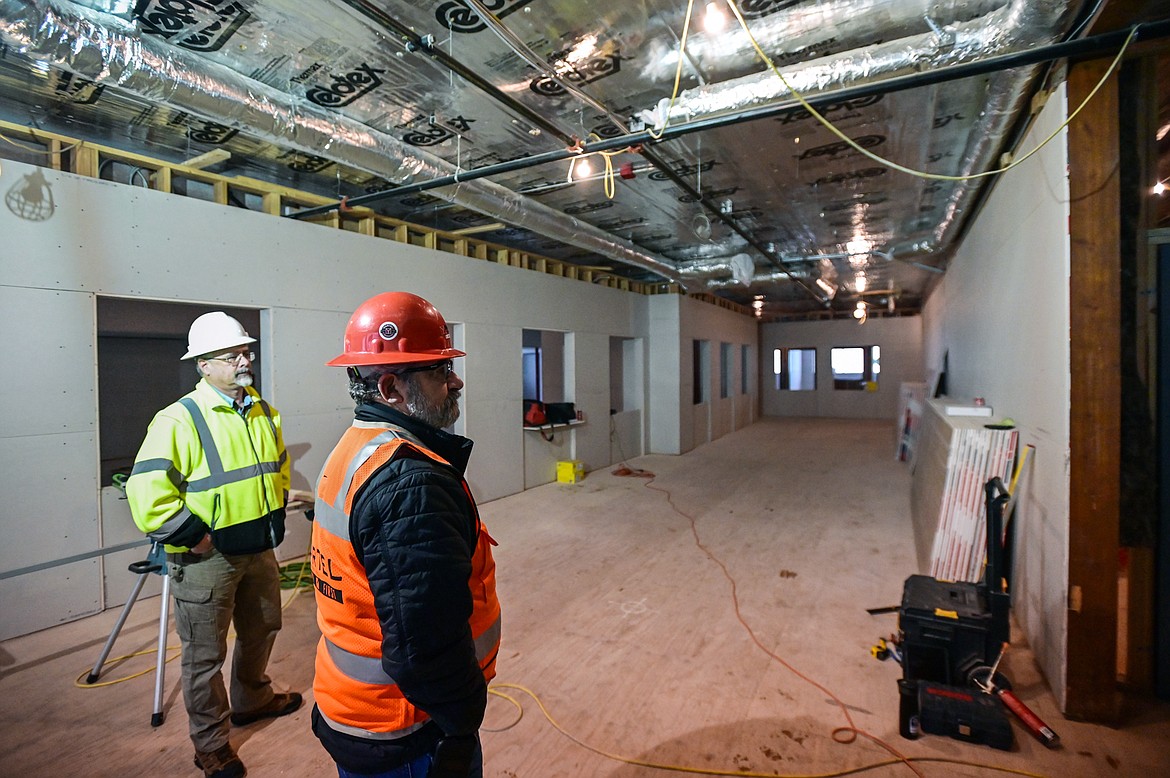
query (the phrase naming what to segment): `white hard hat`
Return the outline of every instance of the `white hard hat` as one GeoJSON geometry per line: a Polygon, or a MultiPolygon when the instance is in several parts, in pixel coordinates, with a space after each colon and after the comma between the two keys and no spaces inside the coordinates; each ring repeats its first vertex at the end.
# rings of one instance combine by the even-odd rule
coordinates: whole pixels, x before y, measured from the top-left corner
{"type": "Polygon", "coordinates": [[[241,324],[234,318],[221,311],[216,311],[201,315],[191,325],[188,338],[188,352],[180,359],[184,360],[211,353],[223,351],[246,344],[255,343],[256,339],[250,337],[241,324]]]}

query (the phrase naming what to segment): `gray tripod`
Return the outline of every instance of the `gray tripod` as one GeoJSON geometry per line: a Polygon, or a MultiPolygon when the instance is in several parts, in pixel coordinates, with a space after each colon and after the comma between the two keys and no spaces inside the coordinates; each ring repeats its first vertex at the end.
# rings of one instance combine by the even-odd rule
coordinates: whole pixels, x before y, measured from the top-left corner
{"type": "Polygon", "coordinates": [[[86,684],[93,684],[99,679],[102,668],[149,574],[160,574],[163,578],[160,613],[153,713],[151,719],[151,725],[156,728],[163,723],[164,715],[162,708],[169,609],[170,581],[164,547],[157,543],[153,543],[146,560],[133,563],[128,566],[129,571],[139,576],[115,625],[91,672],[86,679],[86,684]]]}

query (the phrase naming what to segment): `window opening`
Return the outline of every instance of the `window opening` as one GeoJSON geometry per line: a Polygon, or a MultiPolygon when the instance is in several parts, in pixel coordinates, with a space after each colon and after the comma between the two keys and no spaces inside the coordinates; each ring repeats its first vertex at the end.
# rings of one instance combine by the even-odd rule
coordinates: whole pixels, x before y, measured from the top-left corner
{"type": "Polygon", "coordinates": [[[641,378],[642,372],[639,361],[640,343],[636,338],[610,337],[610,414],[640,409],[642,404],[641,397],[641,378]]]}
{"type": "Polygon", "coordinates": [[[565,402],[565,333],[556,331],[534,330],[522,330],[522,368],[523,398],[547,402],[565,402]]]}
{"type": "Polygon", "coordinates": [[[100,476],[100,486],[111,486],[114,473],[129,473],[148,426],[156,413],[192,390],[200,379],[192,360],[179,360],[187,350],[187,334],[191,324],[199,315],[220,309],[237,319],[257,342],[249,346],[258,356],[253,368],[255,389],[263,395],[261,376],[264,356],[260,325],[260,311],[202,304],[175,303],[99,296],[97,300],[97,351],[100,476]]]}
{"type": "Polygon", "coordinates": [[[732,367],[732,349],[731,344],[725,343],[721,343],[720,348],[720,398],[725,399],[730,396],[732,367]]]}
{"type": "Polygon", "coordinates": [[[831,366],[835,390],[876,390],[880,371],[880,346],[846,347],[836,347],[831,350],[831,366]]]}
{"type": "Polygon", "coordinates": [[[816,348],[774,348],[773,365],[776,389],[782,391],[812,391],[816,389],[816,348]]]}
{"type": "Polygon", "coordinates": [[[749,367],[750,351],[748,345],[741,345],[740,372],[740,394],[748,394],[749,376],[749,367]]]}
{"type": "Polygon", "coordinates": [[[702,340],[693,340],[693,404],[698,405],[709,402],[709,386],[710,370],[709,361],[710,343],[702,340]]]}

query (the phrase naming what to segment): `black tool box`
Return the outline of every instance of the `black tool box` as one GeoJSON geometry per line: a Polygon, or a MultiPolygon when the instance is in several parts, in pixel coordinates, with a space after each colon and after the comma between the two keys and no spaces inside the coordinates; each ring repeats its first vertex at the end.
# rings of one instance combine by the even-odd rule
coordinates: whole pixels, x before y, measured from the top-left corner
{"type": "Polygon", "coordinates": [[[941,581],[928,576],[914,575],[906,579],[899,616],[903,657],[903,677],[908,680],[923,680],[955,685],[967,684],[974,669],[993,663],[1002,644],[1008,639],[1006,618],[1001,625],[994,615],[984,586],[970,583],[941,581]]]}
{"type": "Polygon", "coordinates": [[[1012,746],[1012,730],[1000,699],[977,688],[977,670],[990,675],[1010,633],[1009,615],[1010,601],[1006,588],[1002,534],[1004,507],[1010,497],[998,477],[986,483],[987,509],[987,566],[983,580],[977,583],[944,581],[923,575],[912,575],[905,581],[899,619],[903,677],[900,681],[899,730],[904,737],[913,738],[921,731],[1006,749],[1012,746]]]}
{"type": "Polygon", "coordinates": [[[918,718],[921,731],[930,734],[942,735],[969,742],[987,745],[997,749],[1010,750],[1013,744],[1013,732],[1005,708],[999,698],[972,687],[962,687],[918,681],[918,718]]]}
{"type": "Polygon", "coordinates": [[[1003,508],[1009,497],[999,478],[993,478],[985,487],[987,498],[987,564],[983,580],[978,583],[944,581],[922,575],[912,575],[905,581],[899,619],[903,657],[903,678],[908,681],[921,680],[954,685],[968,684],[975,669],[992,665],[1010,634],[1009,613],[1010,601],[1004,587],[1002,532],[1003,508]]]}

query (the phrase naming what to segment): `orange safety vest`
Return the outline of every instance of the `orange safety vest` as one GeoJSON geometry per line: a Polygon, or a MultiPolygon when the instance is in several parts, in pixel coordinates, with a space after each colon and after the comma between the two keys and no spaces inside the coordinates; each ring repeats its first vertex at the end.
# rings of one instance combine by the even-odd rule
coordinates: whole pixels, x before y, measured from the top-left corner
{"type": "MultiPolygon", "coordinates": [[[[355,421],[342,437],[328,459],[318,482],[312,538],[312,566],[316,590],[317,617],[322,636],[316,652],[314,693],[318,709],[328,725],[337,731],[369,739],[397,739],[417,730],[428,720],[428,715],[409,703],[381,665],[381,627],[366,574],[356,555],[349,531],[353,497],[364,483],[406,446],[441,464],[449,464],[404,429],[385,423],[355,421]]],[[[488,682],[493,678],[500,640],[500,608],[495,589],[495,565],[490,546],[495,544],[481,522],[466,479],[461,480],[475,516],[478,536],[468,583],[474,606],[469,622],[479,663],[488,682]]]]}

